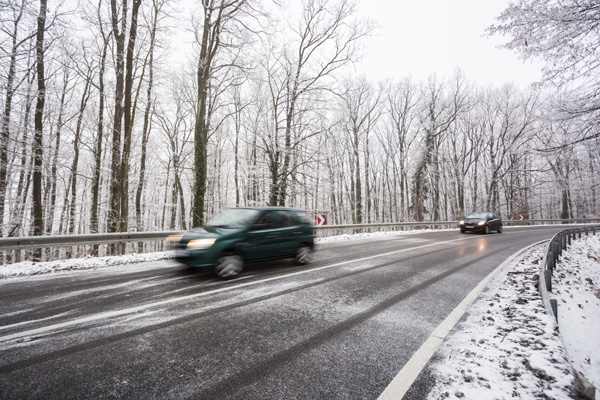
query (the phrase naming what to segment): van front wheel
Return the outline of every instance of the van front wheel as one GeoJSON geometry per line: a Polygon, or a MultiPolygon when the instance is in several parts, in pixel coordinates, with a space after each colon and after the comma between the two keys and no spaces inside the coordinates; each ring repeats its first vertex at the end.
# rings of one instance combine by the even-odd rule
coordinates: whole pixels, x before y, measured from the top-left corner
{"type": "Polygon", "coordinates": [[[229,279],[233,278],[237,276],[241,273],[244,264],[241,256],[234,254],[226,254],[218,259],[215,269],[216,274],[221,278],[225,279],[229,279]]]}

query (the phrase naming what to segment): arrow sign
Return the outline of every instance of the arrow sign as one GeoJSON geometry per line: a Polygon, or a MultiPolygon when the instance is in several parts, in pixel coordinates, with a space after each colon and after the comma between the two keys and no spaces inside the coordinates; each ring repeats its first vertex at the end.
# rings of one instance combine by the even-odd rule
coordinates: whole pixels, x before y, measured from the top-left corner
{"type": "Polygon", "coordinates": [[[318,226],[322,226],[327,224],[326,215],[324,214],[319,214],[317,217],[317,224],[318,226]]]}

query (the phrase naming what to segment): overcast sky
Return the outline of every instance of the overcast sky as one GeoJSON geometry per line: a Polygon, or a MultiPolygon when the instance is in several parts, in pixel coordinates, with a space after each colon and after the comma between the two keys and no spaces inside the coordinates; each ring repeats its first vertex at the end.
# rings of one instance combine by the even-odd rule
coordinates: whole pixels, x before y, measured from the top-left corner
{"type": "Polygon", "coordinates": [[[500,84],[511,81],[525,86],[541,77],[539,65],[518,59],[514,52],[496,48],[507,40],[500,37],[483,37],[486,29],[509,3],[509,0],[427,0],[423,1],[405,0],[392,1],[388,0],[360,0],[362,13],[372,19],[379,25],[378,34],[371,39],[367,54],[360,69],[373,79],[378,80],[388,78],[400,79],[410,75],[417,80],[426,79],[430,74],[437,73],[439,77],[450,76],[457,67],[462,69],[467,78],[483,84],[500,84]]]}

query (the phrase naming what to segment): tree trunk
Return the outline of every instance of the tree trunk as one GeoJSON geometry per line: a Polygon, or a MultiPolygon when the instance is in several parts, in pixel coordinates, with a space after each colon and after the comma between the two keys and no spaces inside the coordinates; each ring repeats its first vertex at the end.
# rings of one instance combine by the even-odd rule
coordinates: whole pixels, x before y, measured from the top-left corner
{"type": "Polygon", "coordinates": [[[433,145],[434,137],[430,132],[426,132],[425,143],[413,177],[413,200],[412,198],[413,215],[414,219],[419,222],[424,221],[424,217],[426,212],[426,207],[425,203],[428,191],[427,179],[429,167],[433,150],[433,145]]]}
{"type": "MultiPolygon", "coordinates": [[[[91,187],[92,195],[92,201],[90,213],[90,233],[99,233],[99,205],[102,158],[103,146],[104,124],[105,96],[104,76],[106,65],[108,43],[108,39],[105,38],[103,45],[99,66],[98,81],[98,110],[97,135],[93,154],[94,160],[94,167],[91,187]]],[[[94,245],[92,251],[93,256],[98,256],[98,245],[94,245]]]]}
{"type": "MultiPolygon", "coordinates": [[[[194,199],[192,213],[193,226],[202,226],[204,223],[204,217],[205,201],[207,182],[207,150],[209,126],[209,122],[207,116],[207,110],[209,102],[209,92],[208,90],[212,57],[209,46],[217,44],[211,42],[211,30],[215,28],[211,20],[213,9],[213,2],[211,1],[203,3],[204,7],[204,19],[203,32],[200,47],[200,55],[197,70],[197,112],[195,125],[194,136],[195,149],[194,156],[195,183],[193,193],[194,199]]],[[[212,40],[219,40],[213,37],[212,40]]]]}
{"type": "Polygon", "coordinates": [[[68,233],[72,235],[75,231],[75,209],[77,202],[77,188],[78,166],[81,141],[81,137],[84,114],[90,94],[90,79],[86,79],[86,81],[81,99],[75,132],[75,136],[73,146],[73,158],[71,168],[71,183],[70,187],[71,195],[71,200],[69,210],[69,214],[68,233]]]}
{"type": "MultiPolygon", "coordinates": [[[[133,83],[133,75],[134,53],[137,35],[137,29],[138,11],[142,0],[133,0],[133,5],[132,9],[128,43],[126,50],[125,79],[124,82],[124,107],[123,111],[124,129],[124,139],[121,166],[121,174],[120,219],[119,228],[121,232],[128,232],[129,205],[129,166],[131,150],[132,133],[135,113],[134,105],[132,107],[133,83]]],[[[121,251],[124,251],[124,244],[121,251]]],[[[126,14],[122,16],[125,18],[126,14]]]]}
{"type": "Polygon", "coordinates": [[[353,191],[354,211],[354,219],[353,223],[361,224],[363,220],[362,201],[362,188],[360,155],[359,148],[360,144],[359,139],[358,128],[355,128],[353,134],[353,143],[354,169],[355,169],[353,191]]]}
{"type": "MultiPolygon", "coordinates": [[[[144,230],[142,219],[143,210],[142,209],[142,201],[143,191],[145,184],[146,165],[147,155],[147,148],[150,132],[150,117],[153,101],[152,102],[153,79],[154,73],[153,69],[154,51],[154,44],[151,42],[149,66],[149,78],[146,99],[147,102],[144,114],[144,120],[142,132],[141,157],[140,160],[140,173],[138,183],[136,190],[135,204],[136,220],[136,230],[140,231],[144,230]]],[[[143,251],[143,244],[141,241],[138,246],[139,253],[143,251]]]]}
{"type": "MultiPolygon", "coordinates": [[[[33,147],[34,166],[33,175],[33,227],[32,232],[34,236],[41,236],[44,231],[44,226],[42,196],[43,141],[43,116],[46,92],[44,69],[44,39],[45,27],[47,4],[47,0],[40,0],[40,9],[37,21],[36,50],[37,95],[36,107],[34,118],[34,125],[35,129],[33,147]]],[[[38,262],[41,258],[41,249],[35,249],[33,256],[33,260],[38,262]]]]}
{"type": "MultiPolygon", "coordinates": [[[[61,136],[63,125],[66,93],[69,80],[69,68],[66,67],[63,74],[64,85],[62,89],[60,100],[58,118],[57,123],[55,144],[54,153],[52,158],[51,171],[50,175],[47,179],[46,192],[47,199],[46,204],[48,208],[48,223],[46,227],[46,234],[52,234],[56,200],[57,168],[59,151],[61,142],[61,136]]],[[[62,233],[62,218],[59,227],[59,233],[62,233]]]]}
{"type": "MultiPolygon", "coordinates": [[[[123,0],[121,6],[121,16],[119,16],[116,0],[111,0],[111,22],[113,34],[115,42],[115,56],[116,60],[115,71],[115,91],[114,108],[112,132],[112,146],[109,213],[108,218],[108,231],[113,233],[119,231],[121,218],[121,199],[123,194],[121,185],[123,177],[121,164],[123,116],[124,111],[123,102],[125,79],[125,38],[127,7],[127,0],[123,0]],[[121,23],[119,27],[119,19],[121,23]]],[[[111,253],[115,253],[117,246],[110,245],[111,253]]]]}
{"type": "Polygon", "coordinates": [[[10,138],[10,120],[12,109],[12,103],[14,92],[14,84],[16,73],[16,59],[18,47],[17,43],[18,25],[18,18],[14,24],[12,35],[12,43],[7,77],[6,82],[6,94],[4,102],[4,108],[0,123],[0,236],[4,236],[4,213],[7,185],[8,155],[8,150],[10,138]]]}

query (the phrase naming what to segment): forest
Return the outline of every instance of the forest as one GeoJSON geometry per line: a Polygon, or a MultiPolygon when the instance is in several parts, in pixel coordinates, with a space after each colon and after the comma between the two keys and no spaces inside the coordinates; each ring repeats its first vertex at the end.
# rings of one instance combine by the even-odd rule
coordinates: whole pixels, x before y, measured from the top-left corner
{"type": "Polygon", "coordinates": [[[509,5],[485,34],[507,36],[506,48],[544,62],[543,80],[524,88],[510,82],[496,86],[480,86],[459,70],[450,76],[433,76],[421,82],[405,76],[378,82],[353,71],[377,26],[361,17],[354,0],[305,0],[291,1],[207,0],[188,2],[181,0],[0,0],[0,231],[2,237],[191,229],[226,207],[265,205],[302,207],[312,214],[325,213],[329,224],[456,220],[474,210],[490,210],[507,219],[546,219],[600,217],[600,159],[599,42],[600,6],[597,1],[524,0],[509,5]]]}

